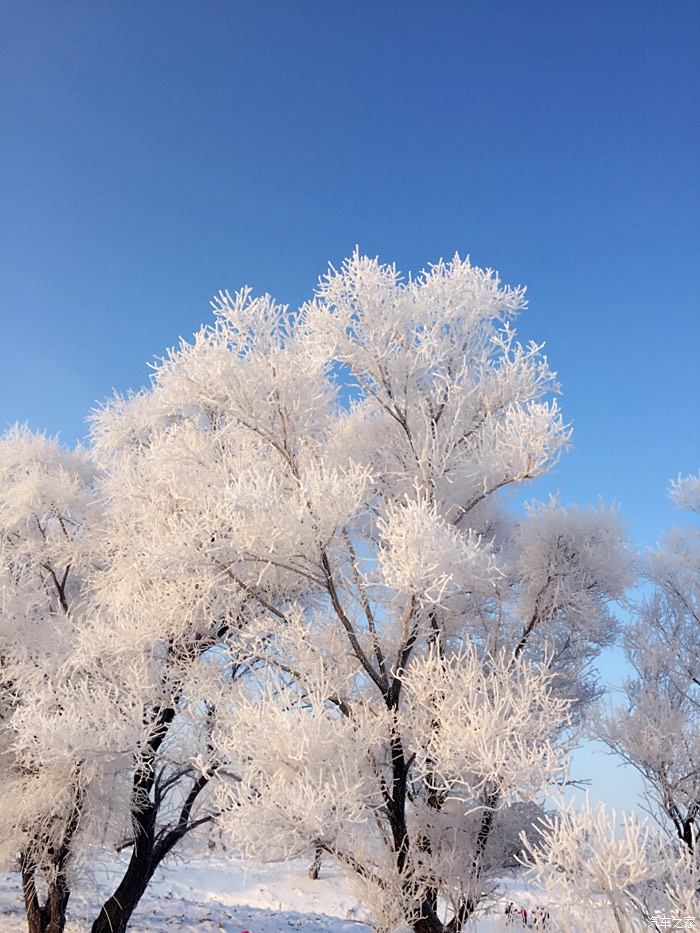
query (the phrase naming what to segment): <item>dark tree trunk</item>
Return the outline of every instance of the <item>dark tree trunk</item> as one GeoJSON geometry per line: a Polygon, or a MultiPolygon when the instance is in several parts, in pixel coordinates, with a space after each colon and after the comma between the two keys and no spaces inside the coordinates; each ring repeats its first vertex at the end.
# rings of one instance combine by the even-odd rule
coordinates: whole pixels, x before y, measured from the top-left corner
{"type": "Polygon", "coordinates": [[[155,710],[152,718],[153,732],[134,768],[131,812],[134,835],[131,857],[126,871],[114,894],[105,902],[92,926],[92,933],[123,933],[158,864],[154,859],[156,844],[156,824],[161,798],[156,785],[155,757],[175,717],[175,707],[160,707],[155,710]]]}
{"type": "MultiPolygon", "coordinates": [[[[406,869],[410,851],[410,841],[406,819],[407,782],[410,764],[406,760],[400,736],[395,732],[391,745],[392,767],[392,788],[387,800],[387,806],[396,856],[396,864],[401,874],[406,869]]],[[[436,901],[431,891],[421,897],[420,902],[416,904],[418,915],[412,922],[413,933],[445,933],[445,927],[436,914],[436,901]]],[[[404,893],[412,900],[418,896],[412,889],[414,883],[408,878],[405,883],[404,893]]]]}
{"type": "Polygon", "coordinates": [[[53,881],[49,882],[47,896],[45,903],[40,905],[36,889],[35,869],[22,861],[21,868],[24,900],[29,933],[63,933],[66,922],[66,910],[70,894],[65,877],[60,874],[53,881]]]}
{"type": "Polygon", "coordinates": [[[459,931],[463,925],[473,914],[479,904],[479,897],[475,889],[481,874],[483,855],[494,825],[495,809],[499,801],[499,795],[497,791],[493,791],[487,795],[485,808],[477,837],[475,854],[472,864],[471,878],[474,889],[463,905],[454,921],[457,925],[453,927],[455,933],[459,931]]]}
{"type": "MultiPolygon", "coordinates": [[[[177,823],[167,830],[157,830],[157,819],[160,807],[160,798],[158,792],[154,792],[155,799],[139,806],[132,815],[135,826],[135,837],[130,860],[125,873],[113,895],[105,902],[92,926],[91,933],[125,933],[129,922],[156,869],[171,850],[189,831],[208,821],[209,817],[191,821],[191,812],[197,798],[209,780],[201,774],[193,783],[182,807],[177,823]]],[[[141,785],[141,790],[154,783],[151,778],[141,785]]]]}
{"type": "MultiPolygon", "coordinates": [[[[147,887],[158,864],[155,858],[155,847],[152,839],[141,837],[134,845],[128,867],[120,883],[113,894],[102,907],[99,915],[92,925],[92,933],[125,933],[131,917],[147,887]]],[[[152,820],[155,822],[155,812],[152,820]]]]}
{"type": "Polygon", "coordinates": [[[685,819],[680,823],[676,822],[679,837],[692,854],[695,850],[696,842],[695,836],[696,832],[696,823],[698,812],[698,806],[694,803],[689,809],[685,819]]]}
{"type": "MultiPolygon", "coordinates": [[[[66,908],[71,895],[66,872],[74,837],[79,825],[82,812],[83,794],[78,779],[76,781],[72,808],[63,829],[63,834],[58,846],[49,846],[45,854],[43,864],[28,852],[21,853],[19,860],[25,907],[29,933],[63,933],[66,922],[66,908]],[[47,896],[44,905],[40,904],[36,886],[36,873],[43,868],[47,883],[47,896]]],[[[78,778],[80,769],[75,771],[78,778]]]]}
{"type": "MultiPolygon", "coordinates": [[[[408,774],[410,765],[406,760],[400,736],[396,733],[392,741],[392,784],[391,793],[387,798],[387,806],[399,871],[403,872],[408,863],[410,843],[405,811],[406,805],[408,774]]],[[[475,890],[459,908],[456,914],[450,921],[443,923],[437,915],[437,899],[435,891],[427,891],[416,904],[418,916],[411,922],[413,933],[459,933],[477,908],[480,898],[475,890]]],[[[478,833],[471,869],[472,884],[476,887],[480,877],[484,852],[493,828],[495,811],[499,798],[498,792],[494,791],[487,795],[486,803],[478,833]]],[[[412,898],[411,882],[409,877],[404,893],[412,898]]]]}
{"type": "Polygon", "coordinates": [[[114,893],[103,905],[91,928],[91,933],[125,933],[128,924],[156,869],[171,850],[188,832],[211,820],[209,815],[192,821],[192,810],[200,794],[210,779],[202,774],[194,780],[184,800],[176,824],[158,828],[158,817],[165,797],[188,773],[186,769],[167,778],[157,770],[157,755],[176,716],[177,697],[171,706],[155,707],[148,722],[152,728],[150,736],[134,766],[131,806],[131,815],[134,834],[131,857],[125,873],[114,893]]]}
{"type": "Polygon", "coordinates": [[[182,815],[177,825],[167,832],[155,835],[155,826],[158,808],[154,805],[141,814],[142,825],[146,830],[134,845],[129,863],[123,878],[112,896],[105,902],[91,928],[91,933],[124,933],[132,916],[148,886],[155,871],[169,852],[192,828],[207,821],[206,817],[193,823],[189,822],[189,811],[197,795],[206,783],[206,779],[200,778],[194,785],[183,810],[187,814],[184,821],[182,815]]]}
{"type": "Polygon", "coordinates": [[[441,921],[435,915],[422,917],[413,922],[413,933],[444,933],[445,928],[441,921]]]}
{"type": "Polygon", "coordinates": [[[323,855],[323,849],[317,845],[312,862],[309,868],[308,877],[312,880],[316,880],[319,878],[323,855]]]}

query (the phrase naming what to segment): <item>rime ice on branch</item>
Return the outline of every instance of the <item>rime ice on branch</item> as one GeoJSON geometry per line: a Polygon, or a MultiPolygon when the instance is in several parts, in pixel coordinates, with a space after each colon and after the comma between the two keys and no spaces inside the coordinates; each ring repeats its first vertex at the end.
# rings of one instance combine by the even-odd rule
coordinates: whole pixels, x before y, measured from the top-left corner
{"type": "MultiPolygon", "coordinates": [[[[600,735],[610,748],[639,771],[645,783],[651,810],[660,814],[666,828],[693,852],[697,851],[700,834],[700,528],[694,526],[670,531],[658,547],[642,555],[640,562],[643,595],[633,605],[632,621],[625,631],[625,649],[628,661],[634,673],[624,685],[626,702],[611,709],[600,725],[600,735]]],[[[679,506],[700,512],[700,476],[681,477],[671,485],[670,496],[679,506]]]]}
{"type": "Polygon", "coordinates": [[[620,595],[628,579],[624,537],[610,509],[564,509],[556,500],[530,505],[524,517],[506,511],[503,491],[538,477],[553,466],[571,437],[556,403],[557,383],[539,344],[519,345],[513,329],[525,295],[458,257],[408,281],[391,268],[357,254],[322,280],[315,298],[294,314],[267,296],[222,293],[214,303],[215,321],[159,361],[149,390],[111,401],[92,417],[94,465],[22,433],[6,438],[0,500],[7,561],[2,626],[5,751],[11,764],[5,799],[23,782],[52,783],[30,820],[9,823],[6,837],[32,857],[27,866],[55,878],[64,915],[69,880],[96,843],[130,849],[128,869],[93,925],[93,932],[123,931],[156,866],[187,833],[217,816],[240,847],[262,858],[323,854],[352,876],[379,931],[408,927],[417,933],[455,933],[489,901],[495,878],[516,864],[521,838],[566,778],[567,755],[580,719],[599,692],[591,664],[616,631],[607,603],[620,595]],[[23,478],[24,445],[37,445],[43,467],[23,478]],[[62,838],[66,855],[51,876],[62,838]]]}
{"type": "Polygon", "coordinates": [[[382,931],[406,923],[417,933],[457,931],[488,898],[493,878],[514,862],[520,834],[541,811],[542,800],[563,782],[572,729],[597,690],[589,664],[615,632],[606,602],[620,595],[627,578],[623,537],[610,510],[565,510],[554,499],[517,518],[505,511],[498,492],[544,474],[557,460],[570,438],[554,397],[558,386],[539,345],[517,343],[513,323],[525,303],[523,290],[503,287],[495,274],[457,258],[405,282],[394,269],[357,255],[323,278],[315,299],[294,315],[265,296],[221,294],[214,304],[215,322],[165,357],[148,392],[114,402],[96,417],[94,439],[99,456],[110,465],[111,500],[126,503],[125,529],[137,522],[144,543],[138,560],[110,588],[120,602],[116,616],[139,611],[142,628],[165,631],[175,645],[189,631],[209,637],[213,617],[239,633],[224,655],[235,669],[244,654],[249,677],[232,690],[213,663],[206,693],[217,712],[211,738],[215,756],[201,762],[202,774],[217,760],[220,817],[239,844],[260,858],[325,852],[353,877],[382,931]],[[168,567],[168,587],[150,590],[154,568],[168,567]]]}

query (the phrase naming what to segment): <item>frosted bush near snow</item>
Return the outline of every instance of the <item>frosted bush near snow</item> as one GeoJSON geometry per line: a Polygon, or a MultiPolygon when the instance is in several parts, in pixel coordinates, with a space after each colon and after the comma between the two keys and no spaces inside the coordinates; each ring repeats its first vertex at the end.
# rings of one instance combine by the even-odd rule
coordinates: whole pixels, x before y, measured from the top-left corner
{"type": "Polygon", "coordinates": [[[523,862],[530,867],[537,883],[542,885],[544,898],[561,924],[572,923],[583,913],[589,917],[592,925],[615,929],[621,933],[668,927],[660,918],[676,918],[672,923],[688,921],[690,927],[700,915],[700,899],[698,895],[698,868],[696,856],[687,848],[670,839],[654,827],[630,814],[617,815],[602,804],[592,808],[587,802],[582,808],[568,804],[558,815],[544,818],[529,837],[524,833],[526,852],[523,862]]]}

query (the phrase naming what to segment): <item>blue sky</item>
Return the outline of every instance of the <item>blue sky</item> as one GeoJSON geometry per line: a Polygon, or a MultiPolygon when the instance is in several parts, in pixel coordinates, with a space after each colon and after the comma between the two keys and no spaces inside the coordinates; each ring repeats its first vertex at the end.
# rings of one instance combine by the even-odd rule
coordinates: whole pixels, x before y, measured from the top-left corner
{"type": "Polygon", "coordinates": [[[650,545],[675,517],[664,496],[668,478],[700,466],[697,389],[700,318],[695,282],[699,251],[698,115],[700,3],[681,0],[555,0],[258,2],[182,0],[3,0],[0,12],[0,84],[2,91],[0,166],[0,426],[20,419],[72,442],[85,434],[84,416],[99,398],[144,383],[147,361],[209,319],[208,299],[219,289],[249,284],[295,305],[308,296],[329,260],[337,262],[356,245],[412,271],[456,250],[500,271],[507,282],[528,284],[531,307],[521,321],[521,336],[543,339],[563,385],[563,410],[574,426],[575,448],[533,495],[559,489],[565,501],[617,500],[637,541],[650,545]]]}
{"type": "Polygon", "coordinates": [[[83,416],[96,400],[145,380],[146,361],[209,318],[208,298],[218,289],[248,283],[295,304],[307,296],[329,260],[342,259],[356,244],[410,270],[457,250],[500,270],[506,281],[528,284],[531,308],[522,320],[522,335],[545,340],[563,385],[565,414],[574,424],[576,445],[552,478],[566,499],[620,499],[636,537],[652,542],[673,514],[663,499],[667,477],[700,466],[697,397],[698,298],[692,283],[698,256],[698,113],[700,6],[695,2],[392,2],[102,2],[4,1],[1,57],[3,113],[0,299],[4,324],[0,373],[0,425],[20,418],[71,440],[84,434],[83,416]]]}

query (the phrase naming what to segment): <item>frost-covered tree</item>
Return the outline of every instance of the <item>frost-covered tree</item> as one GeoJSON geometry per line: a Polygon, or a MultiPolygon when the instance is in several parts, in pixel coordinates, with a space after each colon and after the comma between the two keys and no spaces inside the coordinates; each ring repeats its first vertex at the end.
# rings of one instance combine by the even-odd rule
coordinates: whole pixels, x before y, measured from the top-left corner
{"type": "Polygon", "coordinates": [[[103,512],[96,546],[102,563],[90,580],[99,622],[81,631],[80,654],[99,667],[106,657],[121,680],[116,691],[138,706],[141,728],[129,746],[131,754],[123,775],[123,802],[109,818],[107,838],[130,855],[126,871],[92,925],[92,933],[123,933],[157,867],[188,834],[212,820],[213,810],[208,795],[210,777],[216,770],[216,757],[210,741],[216,713],[214,699],[231,686],[245,668],[235,657],[235,645],[244,617],[240,596],[207,553],[217,522],[202,470],[216,470],[215,462],[200,463],[188,442],[187,429],[194,435],[194,424],[176,431],[177,411],[168,432],[151,432],[146,418],[141,423],[138,437],[107,432],[113,413],[113,405],[95,416],[95,449],[105,470],[99,487],[103,512]]]}
{"type": "MultiPolygon", "coordinates": [[[[658,825],[654,829],[633,816],[623,816],[621,822],[603,807],[570,807],[539,822],[539,832],[528,834],[526,863],[532,867],[565,930],[588,929],[594,916],[596,928],[632,931],[690,925],[700,913],[700,865],[698,855],[700,792],[700,758],[698,708],[700,701],[700,540],[696,527],[669,532],[660,546],[646,553],[641,560],[641,597],[632,606],[633,616],[625,631],[625,653],[634,672],[624,685],[625,700],[598,720],[598,733],[611,749],[639,771],[645,781],[647,809],[658,825]]],[[[682,477],[671,485],[671,497],[679,506],[700,512],[700,476],[682,477]]]]}
{"type": "MultiPolygon", "coordinates": [[[[95,848],[131,849],[126,871],[94,922],[93,931],[123,931],[159,863],[191,830],[211,819],[211,811],[199,803],[208,780],[194,762],[207,754],[211,724],[205,684],[219,676],[229,683],[233,675],[230,664],[209,663],[210,648],[225,630],[225,611],[213,614],[209,626],[190,618],[179,555],[171,546],[167,555],[155,551],[153,515],[128,483],[136,466],[125,455],[107,472],[96,469],[83,450],[66,451],[56,441],[15,428],[0,440],[0,504],[2,600],[0,607],[0,856],[7,868],[20,868],[30,933],[60,933],[64,926],[72,881],[88,872],[95,848]]],[[[172,519],[161,494],[157,511],[165,523],[172,519]]],[[[197,599],[198,578],[190,575],[187,584],[197,599]]]]}
{"type": "Polygon", "coordinates": [[[634,815],[622,814],[619,820],[614,810],[607,810],[603,804],[593,807],[587,801],[582,807],[569,802],[557,815],[547,815],[523,836],[525,847],[522,862],[541,887],[551,912],[554,928],[576,933],[592,930],[640,933],[644,930],[689,927],[700,913],[698,859],[677,839],[671,839],[634,815]]]}
{"type": "Polygon", "coordinates": [[[83,450],[66,451],[55,441],[16,426],[0,439],[0,567],[2,599],[0,608],[0,856],[7,867],[20,867],[30,933],[59,933],[64,924],[69,892],[69,869],[76,836],[85,826],[85,797],[106,778],[98,753],[104,746],[103,719],[109,698],[90,691],[84,677],[72,676],[75,624],[87,608],[86,583],[91,557],[85,535],[93,495],[95,473],[83,450]]]}
{"type": "MultiPolygon", "coordinates": [[[[659,547],[648,552],[642,559],[643,596],[633,608],[633,618],[625,633],[626,656],[634,672],[624,685],[625,702],[611,711],[601,726],[601,736],[610,748],[639,771],[645,781],[650,811],[695,853],[700,837],[700,529],[693,527],[670,532],[659,547]]],[[[700,476],[689,476],[672,483],[671,496],[679,506],[700,512],[700,476]]]]}
{"type": "Polygon", "coordinates": [[[110,498],[133,510],[123,529],[139,526],[139,558],[105,585],[115,618],[130,613],[196,655],[197,644],[236,628],[236,638],[209,653],[205,699],[212,714],[211,747],[197,759],[202,776],[216,775],[223,823],[243,848],[268,859],[324,851],[355,879],[379,929],[407,925],[418,933],[460,931],[520,849],[519,835],[541,812],[542,799],[565,780],[567,746],[572,727],[596,692],[590,661],[615,632],[606,601],[619,595],[626,579],[622,534],[611,511],[565,510],[553,499],[519,519],[505,512],[498,491],[536,478],[553,465],[570,437],[555,401],[556,381],[538,345],[519,345],[512,324],[524,301],[523,290],[503,287],[495,275],[461,260],[438,264],[416,279],[403,282],[395,269],[357,255],[323,279],[315,299],[294,315],[267,297],[222,294],[215,303],[216,321],[162,360],[149,391],[110,403],[97,417],[93,443],[122,488],[110,498]],[[251,676],[233,686],[220,672],[240,665],[243,650],[251,676]]]}

